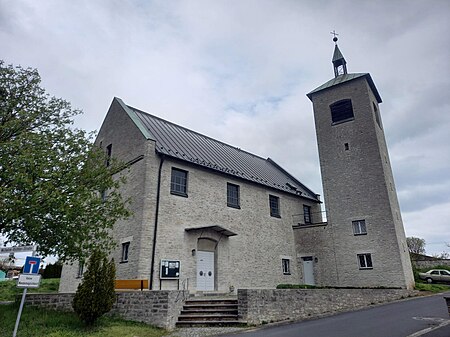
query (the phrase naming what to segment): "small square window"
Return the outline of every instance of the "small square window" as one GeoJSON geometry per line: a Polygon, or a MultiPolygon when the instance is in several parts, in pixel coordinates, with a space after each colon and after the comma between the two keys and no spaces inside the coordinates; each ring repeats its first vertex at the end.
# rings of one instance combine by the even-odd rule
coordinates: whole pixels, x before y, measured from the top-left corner
{"type": "Polygon", "coordinates": [[[240,186],[229,183],[227,183],[227,206],[230,207],[236,208],[240,208],[240,202],[239,187],[240,186]]]}
{"type": "Polygon", "coordinates": [[[271,195],[269,195],[269,202],[270,210],[270,214],[272,217],[276,217],[280,218],[280,212],[279,201],[279,197],[271,195]]]}
{"type": "Polygon", "coordinates": [[[282,270],[284,275],[291,275],[290,268],[290,259],[282,259],[282,270]]]}
{"type": "Polygon", "coordinates": [[[353,231],[354,235],[366,235],[367,233],[365,220],[359,220],[355,221],[352,221],[352,223],[353,231]]]}
{"type": "Polygon", "coordinates": [[[180,169],[172,168],[171,181],[171,194],[174,194],[187,197],[187,176],[188,172],[180,169]]]}
{"type": "Polygon", "coordinates": [[[128,258],[130,242],[124,242],[126,243],[122,243],[121,261],[122,262],[128,262],[128,258]]]}
{"type": "Polygon", "coordinates": [[[305,224],[311,224],[312,222],[311,211],[311,207],[307,205],[303,205],[303,210],[304,220],[305,224]]]}
{"type": "Polygon", "coordinates": [[[79,262],[77,274],[77,278],[81,278],[83,277],[84,269],[84,264],[83,262],[79,262]]]}
{"type": "Polygon", "coordinates": [[[361,269],[373,269],[371,254],[359,254],[357,255],[358,259],[359,267],[361,269]]]}

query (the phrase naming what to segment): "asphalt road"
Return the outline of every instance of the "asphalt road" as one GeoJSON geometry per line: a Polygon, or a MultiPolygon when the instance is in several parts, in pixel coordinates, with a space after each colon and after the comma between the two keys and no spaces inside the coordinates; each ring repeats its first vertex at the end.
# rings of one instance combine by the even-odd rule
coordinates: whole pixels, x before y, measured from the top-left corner
{"type": "Polygon", "coordinates": [[[268,327],[226,336],[239,337],[270,337],[274,336],[291,337],[405,337],[409,336],[414,337],[422,336],[427,337],[450,337],[450,324],[446,325],[427,333],[425,329],[439,326],[450,322],[446,304],[442,294],[429,297],[421,297],[345,313],[324,318],[268,327]]]}

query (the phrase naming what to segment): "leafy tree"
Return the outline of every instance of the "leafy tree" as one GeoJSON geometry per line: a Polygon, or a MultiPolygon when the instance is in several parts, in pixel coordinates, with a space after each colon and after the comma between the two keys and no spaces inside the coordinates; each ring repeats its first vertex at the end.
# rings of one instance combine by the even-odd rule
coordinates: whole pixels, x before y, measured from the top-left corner
{"type": "Polygon", "coordinates": [[[87,325],[92,325],[100,317],[111,310],[116,298],[114,285],[115,275],[115,265],[113,260],[108,262],[106,255],[97,250],[95,250],[89,260],[86,271],[83,276],[83,280],[78,287],[72,303],[73,309],[80,319],[87,325]]]}
{"type": "Polygon", "coordinates": [[[406,238],[407,242],[407,245],[410,253],[423,254],[425,254],[425,244],[426,244],[424,239],[415,237],[408,237],[406,238]]]}
{"type": "Polygon", "coordinates": [[[41,255],[58,255],[61,261],[84,259],[94,247],[108,252],[114,245],[110,229],[117,220],[130,215],[117,189],[124,180],[112,178],[121,168],[120,164],[114,161],[106,168],[106,154],[93,145],[93,135],[73,127],[73,118],[82,112],[72,109],[70,103],[60,98],[50,97],[40,85],[41,80],[37,70],[6,65],[0,59],[0,233],[10,241],[25,244],[37,244],[41,255]],[[107,199],[102,198],[101,191],[108,191],[107,199]]]}

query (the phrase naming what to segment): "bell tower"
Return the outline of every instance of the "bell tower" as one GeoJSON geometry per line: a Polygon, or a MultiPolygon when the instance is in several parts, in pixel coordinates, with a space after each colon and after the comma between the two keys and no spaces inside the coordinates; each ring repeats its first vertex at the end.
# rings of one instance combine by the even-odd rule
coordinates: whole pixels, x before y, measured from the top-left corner
{"type": "Polygon", "coordinates": [[[380,113],[381,97],[369,73],[348,73],[346,61],[337,44],[338,39],[333,31],[335,46],[332,61],[335,77],[307,94],[313,106],[327,219],[332,251],[326,259],[333,260],[336,278],[333,282],[340,286],[377,286],[411,288],[415,285],[399,206],[380,113]]]}

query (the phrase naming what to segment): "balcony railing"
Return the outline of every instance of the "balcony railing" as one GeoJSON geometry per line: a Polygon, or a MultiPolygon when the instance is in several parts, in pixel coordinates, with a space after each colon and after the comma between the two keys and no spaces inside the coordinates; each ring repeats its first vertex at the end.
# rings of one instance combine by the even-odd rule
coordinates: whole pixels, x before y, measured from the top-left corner
{"type": "Polygon", "coordinates": [[[312,212],[308,214],[300,213],[302,214],[294,214],[292,217],[293,226],[297,228],[298,227],[320,226],[326,225],[327,223],[327,218],[326,211],[321,211],[319,212],[312,212]]]}

